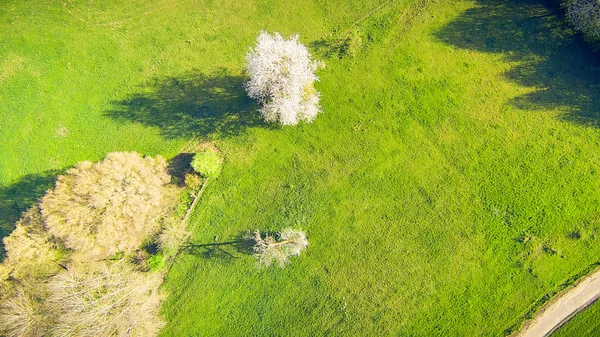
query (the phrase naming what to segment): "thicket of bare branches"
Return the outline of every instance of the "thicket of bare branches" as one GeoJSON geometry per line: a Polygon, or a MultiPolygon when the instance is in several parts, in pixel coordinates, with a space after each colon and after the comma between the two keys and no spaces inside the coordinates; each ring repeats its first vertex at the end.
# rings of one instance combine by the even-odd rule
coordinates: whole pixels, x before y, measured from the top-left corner
{"type": "Polygon", "coordinates": [[[121,261],[117,263],[107,263],[87,265],[83,264],[60,273],[53,277],[48,284],[49,297],[48,304],[50,310],[56,314],[56,322],[51,331],[52,336],[62,337],[73,336],[87,337],[122,336],[138,337],[155,336],[164,324],[159,315],[159,308],[161,300],[158,288],[162,282],[162,276],[158,273],[145,273],[136,271],[133,266],[121,261]]]}
{"type": "Polygon", "coordinates": [[[307,48],[299,42],[298,35],[291,36],[287,41],[278,33],[270,34],[262,30],[256,44],[246,56],[247,64],[246,68],[250,78],[244,86],[249,96],[260,101],[263,105],[260,111],[266,121],[271,122],[278,122],[285,125],[294,125],[301,121],[311,122],[320,111],[318,92],[314,89],[314,82],[318,80],[314,72],[317,68],[317,63],[312,58],[307,48]]]}
{"type": "Polygon", "coordinates": [[[568,0],[565,4],[566,11],[568,19],[575,27],[577,29],[583,32],[587,36],[595,38],[600,38],[600,0],[568,0]]]}
{"type": "Polygon", "coordinates": [[[133,254],[127,255],[116,262],[105,260],[119,251],[139,255],[144,251],[137,250],[143,242],[163,230],[161,238],[169,242],[180,240],[184,235],[175,218],[167,216],[175,204],[178,190],[170,182],[166,161],[162,158],[143,157],[135,152],[125,153],[111,153],[100,163],[83,162],[63,176],[59,177],[54,190],[48,192],[39,205],[25,212],[11,235],[5,238],[6,258],[0,266],[0,336],[149,336],[156,336],[164,323],[159,315],[160,295],[158,290],[164,275],[156,272],[143,272],[127,261],[133,254]]]}
{"type": "Polygon", "coordinates": [[[174,190],[169,186],[170,178],[167,172],[167,162],[161,157],[144,157],[134,152],[117,152],[108,154],[100,163],[82,162],[59,178],[54,189],[43,198],[40,205],[46,226],[51,234],[61,239],[66,247],[94,258],[106,258],[118,252],[131,252],[140,246],[143,240],[157,233],[160,229],[159,219],[166,213],[174,196],[174,190]]]}
{"type": "Polygon", "coordinates": [[[54,316],[46,305],[45,300],[47,293],[45,289],[45,285],[41,282],[21,282],[8,289],[4,289],[0,297],[0,335],[7,337],[34,337],[45,336],[53,323],[54,316]]]}
{"type": "Polygon", "coordinates": [[[287,228],[276,234],[279,240],[269,234],[261,235],[260,231],[256,230],[249,238],[254,241],[254,254],[259,264],[263,266],[269,266],[275,262],[281,267],[283,268],[291,256],[298,256],[308,245],[308,241],[306,235],[303,231],[297,230],[291,228],[287,228]]]}
{"type": "Polygon", "coordinates": [[[15,230],[7,237],[3,239],[6,251],[6,257],[3,263],[4,275],[0,275],[3,279],[9,276],[21,280],[26,278],[50,276],[59,270],[59,266],[62,256],[59,245],[44,228],[43,221],[38,207],[34,206],[23,214],[22,218],[17,222],[15,230]]]}
{"type": "Polygon", "coordinates": [[[47,294],[44,281],[60,269],[59,263],[63,255],[58,244],[44,229],[41,215],[38,207],[34,206],[23,214],[22,218],[17,222],[15,230],[7,237],[3,239],[6,250],[6,258],[0,266],[0,336],[13,337],[22,336],[29,336],[34,337],[43,336],[53,321],[53,317],[46,306],[45,301],[47,294]]]}
{"type": "Polygon", "coordinates": [[[80,263],[69,266],[69,270],[64,270],[47,280],[38,278],[16,283],[0,294],[0,336],[13,337],[37,337],[41,336],[64,337],[147,337],[156,336],[164,324],[159,314],[160,305],[162,298],[158,290],[163,280],[161,273],[140,272],[124,260],[116,262],[102,262],[80,263]]]}
{"type": "Polygon", "coordinates": [[[175,252],[190,238],[191,234],[186,227],[187,223],[180,220],[181,219],[167,218],[163,223],[163,228],[157,238],[157,242],[162,251],[168,254],[172,254],[175,252]]]}

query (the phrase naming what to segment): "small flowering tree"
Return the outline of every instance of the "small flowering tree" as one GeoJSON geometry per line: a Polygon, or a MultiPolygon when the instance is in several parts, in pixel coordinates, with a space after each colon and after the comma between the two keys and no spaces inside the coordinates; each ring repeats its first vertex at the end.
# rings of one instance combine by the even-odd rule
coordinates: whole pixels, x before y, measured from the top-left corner
{"type": "Polygon", "coordinates": [[[302,250],[304,250],[308,245],[308,241],[304,232],[290,228],[286,228],[277,234],[278,240],[274,237],[268,234],[263,237],[257,229],[250,238],[254,243],[253,249],[255,257],[256,257],[260,265],[268,266],[275,262],[277,262],[282,269],[288,261],[290,256],[299,256],[302,250]]]}
{"type": "Polygon", "coordinates": [[[313,85],[318,79],[314,72],[317,67],[317,62],[313,61],[307,48],[298,41],[298,35],[291,36],[287,41],[278,33],[270,34],[262,30],[255,45],[246,56],[247,62],[247,72],[251,78],[245,84],[245,88],[249,96],[260,101],[263,105],[260,111],[266,121],[271,122],[278,122],[284,125],[294,125],[301,121],[311,122],[320,111],[319,102],[319,95],[313,85]]]}

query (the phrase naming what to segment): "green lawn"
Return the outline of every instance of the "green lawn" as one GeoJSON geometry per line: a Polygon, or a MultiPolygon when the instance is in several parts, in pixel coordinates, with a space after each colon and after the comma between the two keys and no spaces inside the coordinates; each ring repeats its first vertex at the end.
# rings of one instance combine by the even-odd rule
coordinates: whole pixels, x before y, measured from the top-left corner
{"type": "Polygon", "coordinates": [[[309,249],[285,268],[257,269],[252,257],[233,248],[185,250],[169,273],[164,288],[169,294],[163,312],[168,321],[163,336],[498,336],[519,322],[539,299],[597,261],[600,251],[600,172],[598,90],[600,63],[559,17],[557,9],[538,1],[494,0],[464,1],[406,0],[389,3],[365,19],[381,1],[309,1],[297,3],[278,1],[136,1],[100,5],[96,2],[5,2],[0,7],[0,221],[4,236],[20,212],[51,185],[55,174],[81,160],[98,160],[110,151],[129,150],[172,157],[191,136],[215,141],[226,157],[223,175],[210,183],[192,219],[193,242],[227,241],[256,228],[275,231],[291,225],[308,231],[309,249]],[[301,38],[328,66],[319,72],[323,113],[312,123],[291,128],[261,124],[254,104],[242,94],[244,54],[261,29],[301,34],[301,38]],[[348,30],[357,30],[365,42],[356,58],[333,55],[330,41],[348,30]]]}
{"type": "Polygon", "coordinates": [[[552,337],[570,337],[574,336],[581,337],[592,337],[600,335],[600,322],[597,317],[600,317],[600,302],[595,302],[568,322],[568,323],[552,334],[552,337]]]}

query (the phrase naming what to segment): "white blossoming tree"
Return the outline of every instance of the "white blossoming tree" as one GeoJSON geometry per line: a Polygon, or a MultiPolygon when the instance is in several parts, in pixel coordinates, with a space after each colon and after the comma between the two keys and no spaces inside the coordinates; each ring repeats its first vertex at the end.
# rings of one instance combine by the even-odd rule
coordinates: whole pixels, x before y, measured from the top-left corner
{"type": "Polygon", "coordinates": [[[318,92],[314,89],[314,82],[318,80],[314,72],[318,65],[312,58],[307,48],[299,42],[298,35],[291,36],[287,41],[278,33],[270,34],[262,30],[255,45],[246,56],[247,62],[247,72],[250,78],[245,84],[245,89],[250,97],[258,100],[264,106],[259,110],[267,122],[278,122],[284,125],[294,125],[301,121],[311,122],[320,111],[318,92]]]}

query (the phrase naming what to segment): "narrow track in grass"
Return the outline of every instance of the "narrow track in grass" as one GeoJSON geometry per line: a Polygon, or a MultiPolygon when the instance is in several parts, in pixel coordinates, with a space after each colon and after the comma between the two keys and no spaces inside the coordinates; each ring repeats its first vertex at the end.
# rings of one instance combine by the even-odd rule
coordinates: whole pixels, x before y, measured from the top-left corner
{"type": "MultiPolygon", "coordinates": [[[[182,223],[185,227],[190,216],[198,202],[204,191],[209,179],[207,177],[203,182],[200,188],[196,193],[192,202],[186,212],[182,220],[182,223]]],[[[181,247],[179,247],[176,252],[170,260],[165,272],[165,279],[168,274],[175,263],[181,251],[181,247]]]]}
{"type": "MultiPolygon", "coordinates": [[[[195,138],[192,138],[185,144],[179,152],[179,154],[193,153],[197,153],[203,150],[209,149],[214,150],[218,152],[218,150],[213,143],[204,143],[195,138]]],[[[192,202],[188,208],[184,216],[181,221],[183,226],[187,228],[187,223],[191,214],[193,211],[204,191],[209,180],[209,178],[205,178],[200,187],[195,194],[192,202]]],[[[168,267],[166,269],[165,275],[169,275],[168,274],[175,262],[181,251],[181,246],[170,260],[168,267]]]]}
{"type": "Polygon", "coordinates": [[[525,323],[522,328],[514,337],[535,337],[548,336],[570,320],[570,319],[596,301],[600,296],[600,269],[596,269],[593,273],[587,275],[574,285],[556,296],[539,310],[535,317],[525,323]]]}

